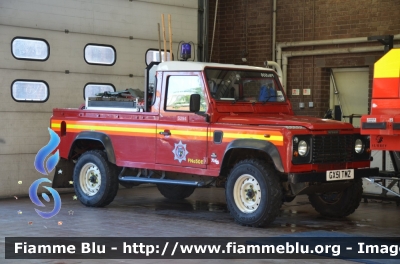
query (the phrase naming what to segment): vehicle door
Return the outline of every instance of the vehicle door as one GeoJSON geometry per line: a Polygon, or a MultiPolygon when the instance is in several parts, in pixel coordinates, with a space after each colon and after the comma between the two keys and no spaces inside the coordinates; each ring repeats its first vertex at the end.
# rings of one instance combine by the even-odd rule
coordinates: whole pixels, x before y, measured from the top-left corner
{"type": "Polygon", "coordinates": [[[190,98],[191,94],[200,94],[201,100],[200,112],[206,112],[207,106],[205,92],[205,87],[201,73],[197,72],[191,73],[174,73],[165,72],[163,75],[163,86],[166,90],[161,101],[159,123],[157,124],[156,163],[161,164],[188,167],[206,168],[208,162],[207,157],[207,146],[208,124],[205,117],[189,111],[190,98]]]}

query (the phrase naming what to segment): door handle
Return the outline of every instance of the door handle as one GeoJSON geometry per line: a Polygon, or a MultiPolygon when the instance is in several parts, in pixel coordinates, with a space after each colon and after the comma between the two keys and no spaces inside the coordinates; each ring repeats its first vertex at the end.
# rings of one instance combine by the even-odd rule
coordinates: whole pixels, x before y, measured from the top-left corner
{"type": "Polygon", "coordinates": [[[170,130],[164,130],[164,132],[159,132],[160,135],[168,136],[172,135],[171,134],[170,130]]]}

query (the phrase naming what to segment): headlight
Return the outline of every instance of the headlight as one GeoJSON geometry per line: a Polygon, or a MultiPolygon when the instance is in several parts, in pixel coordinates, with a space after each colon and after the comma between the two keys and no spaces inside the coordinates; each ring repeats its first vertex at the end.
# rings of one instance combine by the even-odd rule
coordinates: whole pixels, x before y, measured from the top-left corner
{"type": "Polygon", "coordinates": [[[301,140],[298,145],[298,152],[300,156],[305,156],[308,152],[308,146],[306,141],[302,140],[301,140]]]}
{"type": "Polygon", "coordinates": [[[355,152],[358,154],[362,153],[364,149],[364,145],[362,140],[361,139],[357,139],[355,142],[355,152]]]}

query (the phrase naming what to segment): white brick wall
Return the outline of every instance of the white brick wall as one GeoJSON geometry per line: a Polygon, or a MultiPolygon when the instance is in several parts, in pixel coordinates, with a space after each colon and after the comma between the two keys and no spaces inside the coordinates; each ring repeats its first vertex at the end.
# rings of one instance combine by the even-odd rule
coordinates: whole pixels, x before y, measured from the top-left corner
{"type": "Polygon", "coordinates": [[[52,0],[2,0],[0,4],[1,9],[0,24],[60,31],[67,29],[71,32],[87,34],[95,34],[111,36],[126,37],[133,36],[138,39],[144,39],[157,40],[157,35],[156,26],[160,19],[161,13],[167,14],[171,14],[174,38],[179,39],[190,40],[195,42],[197,38],[197,0],[165,1],[141,1],[115,0],[82,0],[78,1],[52,0]],[[193,27],[186,27],[189,25],[193,25],[193,27]]]}
{"type": "Polygon", "coordinates": [[[143,89],[144,83],[145,53],[148,48],[158,48],[158,38],[157,23],[161,23],[161,13],[165,14],[167,27],[167,14],[172,15],[173,51],[175,56],[177,44],[181,40],[197,42],[197,0],[116,0],[0,0],[0,177],[2,181],[0,185],[0,197],[27,194],[30,184],[41,176],[34,168],[33,162],[37,151],[49,141],[47,129],[53,108],[68,107],[78,107],[83,101],[83,86],[89,82],[112,83],[118,91],[129,87],[143,89]],[[17,36],[40,38],[46,39],[50,46],[50,58],[44,62],[17,60],[11,55],[11,40],[17,36]],[[50,96],[46,103],[17,103],[11,97],[11,83],[16,79],[33,79],[44,80],[49,84],[50,96]],[[114,46],[117,52],[117,61],[112,67],[87,65],[83,57],[83,48],[88,43],[108,44],[114,46]],[[22,180],[23,184],[18,186],[18,180],[22,180]],[[71,74],[65,74],[65,70],[69,70],[71,74]],[[69,29],[68,35],[63,31],[69,29]],[[134,37],[131,41],[128,36],[134,37]],[[133,78],[128,77],[133,74],[133,78]]]}

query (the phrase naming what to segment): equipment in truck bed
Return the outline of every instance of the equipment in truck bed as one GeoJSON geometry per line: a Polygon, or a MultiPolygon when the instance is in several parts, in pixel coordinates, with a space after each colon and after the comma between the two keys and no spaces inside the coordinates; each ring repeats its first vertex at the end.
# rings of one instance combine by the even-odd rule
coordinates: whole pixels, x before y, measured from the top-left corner
{"type": "Polygon", "coordinates": [[[86,98],[85,109],[92,110],[111,110],[120,111],[139,112],[143,112],[143,100],[139,98],[143,98],[143,92],[138,89],[129,88],[124,91],[114,92],[105,92],[97,94],[96,93],[96,97],[90,97],[86,98]]]}

